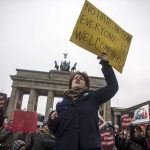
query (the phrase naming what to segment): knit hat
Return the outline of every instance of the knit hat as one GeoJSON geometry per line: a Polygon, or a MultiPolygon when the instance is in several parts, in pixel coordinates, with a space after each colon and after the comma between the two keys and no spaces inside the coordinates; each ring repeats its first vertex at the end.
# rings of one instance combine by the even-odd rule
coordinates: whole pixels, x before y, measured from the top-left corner
{"type": "Polygon", "coordinates": [[[24,141],[20,140],[16,140],[13,144],[12,146],[12,150],[20,150],[21,147],[25,146],[25,145],[24,141]]]}

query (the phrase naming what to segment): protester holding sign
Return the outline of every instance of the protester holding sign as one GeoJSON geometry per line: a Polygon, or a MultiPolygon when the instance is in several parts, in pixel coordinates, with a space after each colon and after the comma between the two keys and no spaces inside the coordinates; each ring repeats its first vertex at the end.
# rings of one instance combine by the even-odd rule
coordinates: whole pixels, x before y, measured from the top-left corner
{"type": "Polygon", "coordinates": [[[113,126],[111,124],[107,123],[101,128],[100,129],[100,134],[102,145],[102,149],[105,150],[111,150],[116,147],[115,144],[115,137],[116,131],[115,131],[113,126]]]}
{"type": "Polygon", "coordinates": [[[69,81],[69,89],[65,93],[65,95],[62,101],[58,103],[56,107],[56,111],[51,112],[49,117],[48,124],[49,128],[54,134],[56,138],[56,150],[96,150],[101,149],[101,143],[100,139],[98,123],[99,119],[98,118],[98,114],[99,106],[109,100],[114,96],[118,89],[118,85],[116,77],[112,68],[108,61],[107,57],[104,53],[98,56],[98,59],[101,59],[100,63],[102,66],[102,71],[104,75],[107,85],[94,91],[89,90],[90,86],[90,82],[89,78],[85,72],[77,72],[73,73],[69,81]]]}

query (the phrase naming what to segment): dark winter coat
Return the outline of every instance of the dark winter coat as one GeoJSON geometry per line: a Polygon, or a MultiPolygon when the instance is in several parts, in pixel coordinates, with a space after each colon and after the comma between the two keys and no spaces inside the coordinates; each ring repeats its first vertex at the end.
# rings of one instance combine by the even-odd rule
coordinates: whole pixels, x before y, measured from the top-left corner
{"type": "Polygon", "coordinates": [[[36,133],[28,132],[25,139],[26,146],[26,150],[32,150],[33,145],[34,147],[35,137],[36,133]]]}
{"type": "Polygon", "coordinates": [[[115,75],[111,66],[105,61],[101,61],[102,67],[102,71],[104,75],[107,84],[106,86],[95,91],[89,91],[85,93],[83,93],[74,101],[69,97],[65,96],[62,102],[58,103],[56,107],[56,110],[58,113],[59,118],[56,122],[49,119],[48,122],[49,129],[55,134],[56,140],[56,150],[96,150],[100,149],[100,139],[98,123],[98,114],[99,106],[109,100],[114,96],[118,89],[118,84],[115,75]]]}
{"type": "MultiPolygon", "coordinates": [[[[0,144],[4,145],[8,145],[10,148],[11,150],[11,147],[14,142],[15,141],[19,139],[20,140],[22,140],[22,133],[20,132],[16,132],[14,133],[10,130],[8,130],[5,128],[4,127],[0,134],[0,144]]],[[[7,150],[9,150],[8,148],[7,150]]]]}
{"type": "Polygon", "coordinates": [[[44,130],[42,131],[41,129],[40,132],[38,132],[35,136],[35,140],[32,150],[54,150],[55,144],[55,140],[53,135],[52,135],[48,132],[44,132],[44,130]]]}

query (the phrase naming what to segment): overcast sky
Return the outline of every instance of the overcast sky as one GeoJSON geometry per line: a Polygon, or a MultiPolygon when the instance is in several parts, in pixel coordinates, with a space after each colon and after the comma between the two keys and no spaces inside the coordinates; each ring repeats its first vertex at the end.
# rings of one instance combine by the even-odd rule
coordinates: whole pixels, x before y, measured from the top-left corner
{"type": "MultiPolygon", "coordinates": [[[[67,61],[71,61],[71,67],[77,61],[77,70],[86,71],[91,76],[98,76],[102,77],[101,68],[95,55],[83,49],[69,41],[74,27],[81,11],[83,5],[85,1],[83,0],[0,0],[0,74],[0,92],[6,92],[10,97],[12,81],[10,75],[16,75],[16,68],[23,69],[43,71],[49,72],[50,70],[54,69],[54,62],[56,59],[59,64],[64,58],[63,53],[68,53],[67,61]]],[[[112,99],[112,106],[119,107],[128,107],[150,100],[150,57],[150,51],[149,47],[150,41],[150,16],[149,18],[150,10],[150,1],[148,0],[99,0],[88,0],[100,10],[108,16],[126,31],[132,35],[133,37],[127,58],[122,74],[121,74],[115,70],[116,75],[119,83],[119,91],[112,99]]]]}

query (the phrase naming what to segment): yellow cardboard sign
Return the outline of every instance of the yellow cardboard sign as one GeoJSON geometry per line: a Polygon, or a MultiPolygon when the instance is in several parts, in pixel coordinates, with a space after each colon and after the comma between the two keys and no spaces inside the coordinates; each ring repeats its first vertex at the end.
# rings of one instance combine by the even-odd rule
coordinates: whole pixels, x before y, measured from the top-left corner
{"type": "Polygon", "coordinates": [[[125,31],[119,26],[111,19],[102,12],[99,10],[92,4],[86,0],[83,6],[82,10],[75,26],[71,37],[70,40],[71,41],[81,47],[97,55],[104,52],[108,55],[108,58],[111,65],[117,70],[118,70],[121,74],[125,63],[129,48],[132,39],[132,35],[131,35],[125,31]]]}

